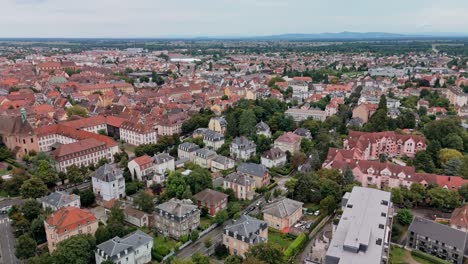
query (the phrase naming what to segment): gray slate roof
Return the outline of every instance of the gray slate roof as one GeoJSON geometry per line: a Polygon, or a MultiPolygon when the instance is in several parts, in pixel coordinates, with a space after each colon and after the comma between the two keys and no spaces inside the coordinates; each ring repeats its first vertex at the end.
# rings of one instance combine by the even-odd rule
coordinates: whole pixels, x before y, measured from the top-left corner
{"type": "Polygon", "coordinates": [[[154,155],[153,160],[154,163],[157,164],[162,164],[170,160],[174,160],[174,157],[173,157],[166,153],[159,153],[161,154],[154,155]]]}
{"type": "Polygon", "coordinates": [[[259,177],[263,177],[263,176],[267,171],[266,167],[263,165],[252,163],[241,163],[237,168],[237,172],[253,176],[259,177]]]}
{"type": "Polygon", "coordinates": [[[109,182],[115,181],[122,177],[123,177],[123,171],[120,169],[115,167],[108,164],[104,164],[91,174],[91,177],[96,178],[102,181],[109,182]]]}
{"type": "Polygon", "coordinates": [[[40,199],[43,202],[53,206],[59,208],[73,201],[81,199],[78,195],[65,193],[63,192],[54,192],[40,199]]]}
{"type": "Polygon", "coordinates": [[[224,228],[224,232],[238,239],[241,239],[241,237],[248,239],[254,243],[262,242],[265,240],[259,236],[260,232],[267,228],[267,222],[251,217],[247,215],[241,215],[240,218],[233,223],[228,225],[224,228]]]}
{"type": "Polygon", "coordinates": [[[283,218],[291,215],[299,209],[301,209],[303,204],[302,202],[296,201],[288,198],[284,198],[280,200],[271,204],[266,205],[263,210],[262,212],[279,218],[283,218]]]}
{"type": "Polygon", "coordinates": [[[449,227],[449,226],[437,223],[430,220],[419,217],[415,217],[408,230],[408,233],[412,231],[416,233],[439,241],[451,246],[455,246],[459,249],[465,249],[465,253],[468,245],[467,241],[468,237],[468,233],[464,232],[460,230],[449,227]]]}
{"type": "Polygon", "coordinates": [[[152,237],[139,230],[138,230],[122,238],[116,237],[109,240],[98,245],[97,248],[102,251],[111,258],[116,258],[117,254],[121,253],[120,255],[122,256],[126,255],[123,253],[126,249],[129,252],[142,245],[150,243],[153,239],[152,237]]]}
{"type": "Polygon", "coordinates": [[[237,137],[233,140],[232,144],[234,144],[238,146],[238,148],[256,148],[256,144],[252,141],[247,139],[246,137],[242,136],[241,137],[237,137]]]}
{"type": "Polygon", "coordinates": [[[184,216],[194,211],[198,210],[196,205],[194,205],[192,201],[188,199],[181,200],[174,198],[173,198],[168,201],[157,206],[156,205],[156,210],[166,212],[179,218],[184,216]]]}
{"type": "Polygon", "coordinates": [[[257,132],[258,131],[269,131],[270,129],[270,128],[267,124],[262,121],[256,125],[257,132]]]}

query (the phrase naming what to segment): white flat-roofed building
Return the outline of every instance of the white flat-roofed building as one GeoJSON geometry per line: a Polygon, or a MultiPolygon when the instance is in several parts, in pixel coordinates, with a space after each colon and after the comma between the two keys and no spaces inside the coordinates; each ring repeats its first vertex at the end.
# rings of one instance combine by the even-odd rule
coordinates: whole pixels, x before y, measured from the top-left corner
{"type": "Polygon", "coordinates": [[[334,233],[325,258],[325,264],[359,263],[374,264],[388,263],[388,257],[390,246],[390,237],[393,211],[391,200],[391,193],[375,189],[362,187],[354,187],[351,193],[346,193],[343,197],[342,203],[343,211],[340,221],[334,233]]]}

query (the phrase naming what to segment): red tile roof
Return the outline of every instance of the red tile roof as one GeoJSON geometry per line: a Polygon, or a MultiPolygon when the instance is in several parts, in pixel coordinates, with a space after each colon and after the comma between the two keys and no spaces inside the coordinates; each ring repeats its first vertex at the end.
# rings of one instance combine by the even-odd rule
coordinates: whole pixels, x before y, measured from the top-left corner
{"type": "Polygon", "coordinates": [[[468,229],[468,204],[458,208],[454,209],[451,216],[450,223],[452,225],[454,225],[460,228],[463,228],[468,229]]]}
{"type": "Polygon", "coordinates": [[[276,141],[281,142],[290,143],[294,143],[300,141],[301,141],[301,136],[295,134],[291,132],[286,132],[288,133],[285,133],[276,139],[276,141]]]}
{"type": "Polygon", "coordinates": [[[46,223],[50,226],[54,226],[57,234],[61,234],[67,231],[73,230],[77,229],[80,225],[83,226],[93,222],[98,221],[91,211],[77,208],[75,207],[63,207],[51,215],[46,219],[46,223]]]}

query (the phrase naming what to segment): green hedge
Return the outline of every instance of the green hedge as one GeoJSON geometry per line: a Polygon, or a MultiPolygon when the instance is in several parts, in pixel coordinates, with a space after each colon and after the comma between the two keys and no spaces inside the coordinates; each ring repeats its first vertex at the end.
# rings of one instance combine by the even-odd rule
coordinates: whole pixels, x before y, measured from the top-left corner
{"type": "Polygon", "coordinates": [[[413,250],[411,253],[412,256],[420,258],[434,264],[447,264],[449,263],[439,258],[423,252],[418,250],[413,250]]]}
{"type": "Polygon", "coordinates": [[[314,230],[317,226],[327,215],[328,214],[322,213],[314,222],[310,227],[309,230],[310,231],[314,230]]]}
{"type": "Polygon", "coordinates": [[[288,259],[293,256],[297,254],[302,248],[307,239],[306,235],[302,233],[298,236],[296,238],[288,247],[285,251],[284,254],[288,259]]]}
{"type": "Polygon", "coordinates": [[[268,188],[266,189],[270,190],[277,186],[279,184],[275,181],[266,187],[268,188]]]}

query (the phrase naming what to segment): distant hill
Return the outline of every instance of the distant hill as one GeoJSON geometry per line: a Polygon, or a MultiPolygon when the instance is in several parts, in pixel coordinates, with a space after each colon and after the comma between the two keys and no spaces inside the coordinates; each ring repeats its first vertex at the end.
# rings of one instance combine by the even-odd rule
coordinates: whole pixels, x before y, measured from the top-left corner
{"type": "Polygon", "coordinates": [[[391,33],[379,32],[341,32],[339,33],[327,33],[305,34],[289,34],[273,35],[269,36],[253,37],[259,39],[284,40],[320,40],[331,39],[338,40],[367,39],[390,39],[413,38],[420,38],[431,37],[431,35],[411,35],[391,33]]]}

